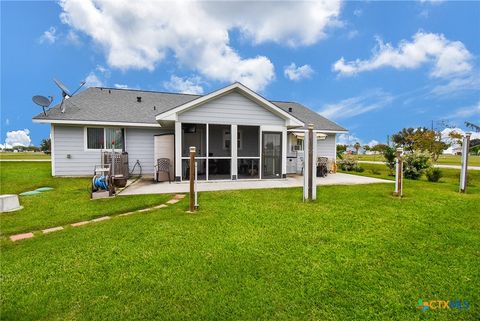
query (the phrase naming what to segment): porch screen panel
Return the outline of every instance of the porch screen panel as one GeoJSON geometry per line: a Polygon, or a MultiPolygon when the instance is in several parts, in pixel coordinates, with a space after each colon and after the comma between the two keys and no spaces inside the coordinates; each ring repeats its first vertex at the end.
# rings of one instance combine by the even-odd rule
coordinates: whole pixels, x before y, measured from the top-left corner
{"type": "Polygon", "coordinates": [[[231,157],[231,150],[232,146],[231,139],[231,125],[215,125],[211,124],[209,127],[209,149],[208,153],[209,153],[208,157],[231,157]]]}
{"type": "Polygon", "coordinates": [[[102,128],[87,128],[87,148],[90,149],[103,149],[104,147],[104,129],[102,128]]]}
{"type": "Polygon", "coordinates": [[[237,154],[239,158],[244,157],[260,157],[259,138],[259,126],[238,126],[238,133],[239,131],[238,140],[238,150],[237,154]]]}
{"type": "Polygon", "coordinates": [[[197,157],[206,157],[206,124],[200,124],[182,123],[182,157],[189,157],[189,148],[192,146],[196,147],[196,153],[197,157]]]}

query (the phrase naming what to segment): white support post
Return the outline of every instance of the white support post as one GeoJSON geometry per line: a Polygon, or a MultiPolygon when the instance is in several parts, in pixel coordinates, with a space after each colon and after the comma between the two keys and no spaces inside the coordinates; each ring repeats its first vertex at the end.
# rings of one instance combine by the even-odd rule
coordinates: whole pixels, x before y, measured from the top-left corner
{"type": "Polygon", "coordinates": [[[312,181],[312,187],[311,185],[312,190],[311,194],[312,196],[312,200],[316,200],[316,195],[317,187],[316,189],[317,169],[316,171],[317,165],[317,135],[314,131],[313,133],[312,138],[312,156],[313,154],[312,161],[312,167],[311,171],[312,181]]]}
{"type": "Polygon", "coordinates": [[[282,178],[286,178],[287,170],[287,129],[285,128],[282,132],[282,155],[281,172],[281,176],[282,178]]]}
{"type": "Polygon", "coordinates": [[[303,200],[304,202],[308,200],[308,178],[310,170],[308,165],[309,163],[308,157],[309,157],[308,149],[309,143],[309,138],[307,132],[304,137],[304,143],[303,172],[303,200]]]}
{"type": "Polygon", "coordinates": [[[199,207],[198,202],[198,161],[195,161],[195,176],[194,187],[195,191],[194,192],[195,197],[194,200],[194,207],[196,211],[199,207]]]}
{"type": "Polygon", "coordinates": [[[180,122],[175,122],[175,133],[174,137],[175,141],[175,180],[179,182],[182,178],[182,123],[180,122]]]}
{"type": "Polygon", "coordinates": [[[468,165],[468,157],[470,141],[471,133],[466,133],[464,137],[463,136],[462,149],[462,155],[461,168],[460,181],[460,185],[459,192],[462,193],[466,193],[467,187],[468,165]]]}
{"type": "Polygon", "coordinates": [[[233,180],[237,180],[238,176],[237,158],[238,154],[238,126],[236,125],[231,125],[231,179],[233,180]]]}

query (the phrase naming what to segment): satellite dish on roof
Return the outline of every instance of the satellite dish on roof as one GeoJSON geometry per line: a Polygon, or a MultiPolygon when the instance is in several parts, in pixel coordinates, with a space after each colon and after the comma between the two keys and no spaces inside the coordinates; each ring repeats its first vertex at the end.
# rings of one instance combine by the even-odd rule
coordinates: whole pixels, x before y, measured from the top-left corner
{"type": "Polygon", "coordinates": [[[53,97],[51,96],[49,96],[49,98],[45,97],[46,96],[36,95],[32,97],[32,101],[36,104],[42,107],[44,115],[46,115],[46,113],[45,108],[49,107],[52,101],[53,101],[53,97]]]}
{"type": "Polygon", "coordinates": [[[81,82],[79,87],[72,93],[70,93],[70,92],[66,86],[60,81],[56,79],[54,79],[54,82],[59,88],[62,92],[62,100],[60,106],[61,112],[64,113],[65,111],[65,100],[73,96],[78,90],[84,86],[85,82],[86,81],[83,81],[81,82]]]}

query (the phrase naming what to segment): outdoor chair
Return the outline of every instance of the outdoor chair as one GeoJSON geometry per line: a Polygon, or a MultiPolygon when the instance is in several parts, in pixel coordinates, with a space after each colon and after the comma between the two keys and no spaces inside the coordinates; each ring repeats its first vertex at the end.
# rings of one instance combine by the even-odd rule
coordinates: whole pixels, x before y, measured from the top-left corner
{"type": "Polygon", "coordinates": [[[162,173],[168,175],[168,179],[169,183],[171,183],[170,166],[170,159],[166,158],[159,158],[158,160],[157,158],[157,163],[155,166],[155,178],[156,182],[165,181],[167,180],[165,179],[161,179],[161,177],[160,177],[162,173]]]}

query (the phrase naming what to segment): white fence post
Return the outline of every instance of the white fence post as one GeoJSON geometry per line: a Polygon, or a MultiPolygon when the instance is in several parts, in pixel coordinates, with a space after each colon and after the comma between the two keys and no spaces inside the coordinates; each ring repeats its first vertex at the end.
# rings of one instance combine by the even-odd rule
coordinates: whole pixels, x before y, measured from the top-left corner
{"type": "Polygon", "coordinates": [[[468,157],[471,133],[466,133],[464,137],[463,136],[462,149],[462,159],[461,168],[460,181],[460,185],[459,192],[462,193],[466,193],[467,186],[468,164],[468,157]]]}
{"type": "Polygon", "coordinates": [[[396,156],[396,164],[395,185],[395,190],[394,195],[400,197],[404,196],[403,195],[403,148],[397,148],[396,156]]]}

